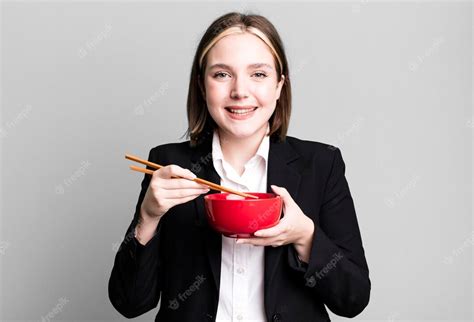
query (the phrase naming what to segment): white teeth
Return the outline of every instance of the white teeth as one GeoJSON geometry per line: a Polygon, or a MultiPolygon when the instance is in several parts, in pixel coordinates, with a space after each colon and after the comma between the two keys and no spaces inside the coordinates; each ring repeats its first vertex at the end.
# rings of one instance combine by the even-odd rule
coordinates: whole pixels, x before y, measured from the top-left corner
{"type": "Polygon", "coordinates": [[[256,108],[251,108],[253,109],[239,110],[229,109],[231,113],[238,114],[245,114],[253,111],[256,108]]]}

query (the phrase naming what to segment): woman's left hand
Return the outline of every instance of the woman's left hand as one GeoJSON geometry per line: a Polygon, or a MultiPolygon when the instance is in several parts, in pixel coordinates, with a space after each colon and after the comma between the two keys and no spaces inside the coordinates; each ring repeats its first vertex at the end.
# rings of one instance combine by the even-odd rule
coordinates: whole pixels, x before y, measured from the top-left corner
{"type": "Polygon", "coordinates": [[[283,204],[283,211],[284,215],[276,226],[270,228],[259,230],[254,233],[255,237],[238,239],[237,244],[251,244],[257,246],[271,246],[276,247],[288,244],[293,244],[301,261],[308,263],[314,232],[314,221],[304,214],[285,188],[271,185],[273,191],[282,198],[283,204]]]}

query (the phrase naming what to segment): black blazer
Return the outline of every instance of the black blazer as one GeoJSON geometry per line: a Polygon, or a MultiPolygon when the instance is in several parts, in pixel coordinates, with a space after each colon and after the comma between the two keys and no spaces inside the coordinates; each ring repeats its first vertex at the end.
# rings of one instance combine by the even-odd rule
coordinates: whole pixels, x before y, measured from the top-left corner
{"type": "MultiPolygon", "coordinates": [[[[292,245],[265,248],[264,289],[264,302],[267,321],[330,321],[325,305],[335,314],[346,317],[356,317],[367,305],[370,297],[371,283],[353,202],[345,175],[345,166],[340,150],[336,147],[318,142],[305,141],[287,136],[285,143],[278,142],[271,136],[268,164],[267,192],[272,192],[270,184],[285,187],[304,213],[314,221],[315,229],[309,264],[299,261],[296,251],[292,245]]],[[[136,317],[156,307],[161,297],[161,305],[155,321],[215,321],[217,311],[220,282],[221,236],[208,226],[202,195],[191,201],[171,208],[160,221],[156,234],[144,247],[135,239],[134,232],[141,204],[152,176],[145,175],[132,222],[116,255],[108,286],[109,298],[115,309],[128,318],[136,317]]],[[[209,138],[195,148],[191,148],[188,141],[157,146],[150,151],[148,160],[163,165],[176,164],[194,172],[198,177],[220,184],[220,178],[213,167],[212,156],[212,140],[209,138]]]]}

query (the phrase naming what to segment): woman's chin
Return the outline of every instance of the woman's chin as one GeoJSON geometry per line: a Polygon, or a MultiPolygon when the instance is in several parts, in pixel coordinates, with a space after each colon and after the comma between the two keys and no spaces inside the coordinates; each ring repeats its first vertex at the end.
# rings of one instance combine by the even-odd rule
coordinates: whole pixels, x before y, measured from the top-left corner
{"type": "Polygon", "coordinates": [[[226,135],[234,139],[242,140],[247,139],[253,137],[256,133],[257,129],[253,128],[244,128],[246,129],[240,128],[242,129],[231,128],[226,131],[226,135]]]}

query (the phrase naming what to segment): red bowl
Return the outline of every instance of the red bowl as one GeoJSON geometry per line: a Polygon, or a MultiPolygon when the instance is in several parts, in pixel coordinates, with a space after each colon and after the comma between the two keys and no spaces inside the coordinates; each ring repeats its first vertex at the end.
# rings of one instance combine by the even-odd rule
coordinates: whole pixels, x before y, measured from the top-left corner
{"type": "Polygon", "coordinates": [[[227,193],[217,193],[205,195],[204,198],[206,211],[209,224],[217,231],[229,237],[251,237],[255,231],[271,227],[279,223],[282,210],[282,202],[281,197],[273,193],[267,193],[245,192],[259,197],[259,199],[249,198],[227,193]]]}

